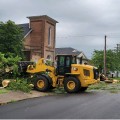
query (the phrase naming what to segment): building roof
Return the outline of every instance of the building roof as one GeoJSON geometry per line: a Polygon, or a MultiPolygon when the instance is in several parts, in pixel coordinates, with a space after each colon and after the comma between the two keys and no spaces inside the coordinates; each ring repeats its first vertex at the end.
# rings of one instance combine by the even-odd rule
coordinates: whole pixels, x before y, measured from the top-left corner
{"type": "MultiPolygon", "coordinates": [[[[20,26],[23,30],[23,34],[25,38],[32,30],[33,29],[29,28],[29,23],[26,23],[22,24],[18,24],[18,26],[20,26]]],[[[26,18],[33,19],[46,19],[52,21],[54,23],[59,23],[57,21],[46,15],[41,15],[43,16],[31,16],[26,18]]]]}
{"type": "Polygon", "coordinates": [[[51,21],[55,23],[57,23],[59,22],[50,17],[46,15],[42,15],[40,16],[30,16],[26,18],[33,19],[46,19],[51,21]]]}
{"type": "Polygon", "coordinates": [[[23,24],[18,24],[18,26],[20,26],[23,30],[23,34],[25,37],[28,33],[29,32],[31,31],[31,28],[29,28],[29,23],[25,23],[23,24]]]}
{"type": "Polygon", "coordinates": [[[58,55],[76,55],[77,56],[83,52],[81,52],[75,49],[70,47],[65,47],[67,48],[55,48],[55,54],[58,55]]]}

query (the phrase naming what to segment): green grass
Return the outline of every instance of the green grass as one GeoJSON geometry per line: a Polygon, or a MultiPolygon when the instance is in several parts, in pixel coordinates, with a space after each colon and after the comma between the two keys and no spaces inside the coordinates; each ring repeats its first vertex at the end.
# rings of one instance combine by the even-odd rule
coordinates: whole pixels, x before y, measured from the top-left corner
{"type": "Polygon", "coordinates": [[[114,78],[112,79],[120,80],[120,78],[114,78]]]}
{"type": "Polygon", "coordinates": [[[11,100],[10,103],[12,103],[16,102],[16,100],[11,100]]]}
{"type": "Polygon", "coordinates": [[[87,90],[89,91],[94,90],[99,90],[100,91],[101,90],[108,91],[112,93],[116,93],[120,92],[120,83],[113,83],[115,84],[111,83],[100,82],[100,83],[89,86],[87,90]]]}
{"type": "MultiPolygon", "coordinates": [[[[118,83],[106,83],[103,81],[104,82],[100,81],[102,82],[92,85],[90,85],[87,90],[88,92],[93,91],[107,91],[111,93],[116,93],[120,92],[120,82],[118,83]]],[[[60,87],[56,88],[50,91],[55,93],[58,94],[64,94],[67,92],[63,89],[65,88],[60,88],[62,87],[58,88],[60,87]]]]}
{"type": "Polygon", "coordinates": [[[0,89],[0,94],[8,93],[10,91],[5,89],[0,89]]]}
{"type": "Polygon", "coordinates": [[[54,89],[51,91],[57,94],[62,94],[66,93],[66,92],[63,87],[58,87],[54,89]]]}
{"type": "Polygon", "coordinates": [[[105,90],[106,89],[108,85],[104,82],[102,82],[89,86],[87,90],[105,90]]]}

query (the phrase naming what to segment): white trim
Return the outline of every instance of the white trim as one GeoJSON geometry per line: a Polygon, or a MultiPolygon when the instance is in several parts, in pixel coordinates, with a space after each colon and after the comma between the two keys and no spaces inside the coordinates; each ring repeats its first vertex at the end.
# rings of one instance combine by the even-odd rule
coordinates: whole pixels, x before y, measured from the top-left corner
{"type": "Polygon", "coordinates": [[[29,35],[32,30],[32,29],[29,31],[28,32],[24,37],[23,39],[24,39],[29,35]]]}
{"type": "Polygon", "coordinates": [[[82,57],[86,59],[88,59],[84,53],[82,52],[78,55],[76,56],[80,58],[81,57],[82,57]]]}

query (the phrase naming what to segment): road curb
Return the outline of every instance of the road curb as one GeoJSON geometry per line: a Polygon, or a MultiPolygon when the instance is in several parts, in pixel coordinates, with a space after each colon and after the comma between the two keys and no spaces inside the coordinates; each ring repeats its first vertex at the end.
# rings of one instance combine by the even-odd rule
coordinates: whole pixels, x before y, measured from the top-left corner
{"type": "Polygon", "coordinates": [[[33,91],[30,92],[32,93],[26,93],[19,91],[11,91],[7,93],[3,94],[0,94],[0,98],[1,98],[0,102],[0,106],[3,105],[10,103],[11,103],[24,100],[29,99],[41,97],[46,96],[50,96],[55,94],[51,93],[45,93],[33,90],[33,91]]]}

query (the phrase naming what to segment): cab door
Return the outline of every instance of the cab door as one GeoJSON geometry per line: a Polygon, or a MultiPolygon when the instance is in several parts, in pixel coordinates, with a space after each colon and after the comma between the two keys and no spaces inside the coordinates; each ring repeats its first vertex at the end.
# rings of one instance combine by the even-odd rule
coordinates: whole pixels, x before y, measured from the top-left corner
{"type": "Polygon", "coordinates": [[[57,65],[57,74],[60,75],[65,75],[67,73],[71,73],[71,64],[72,60],[71,57],[73,56],[64,56],[60,55],[56,57],[58,58],[57,65]]]}

